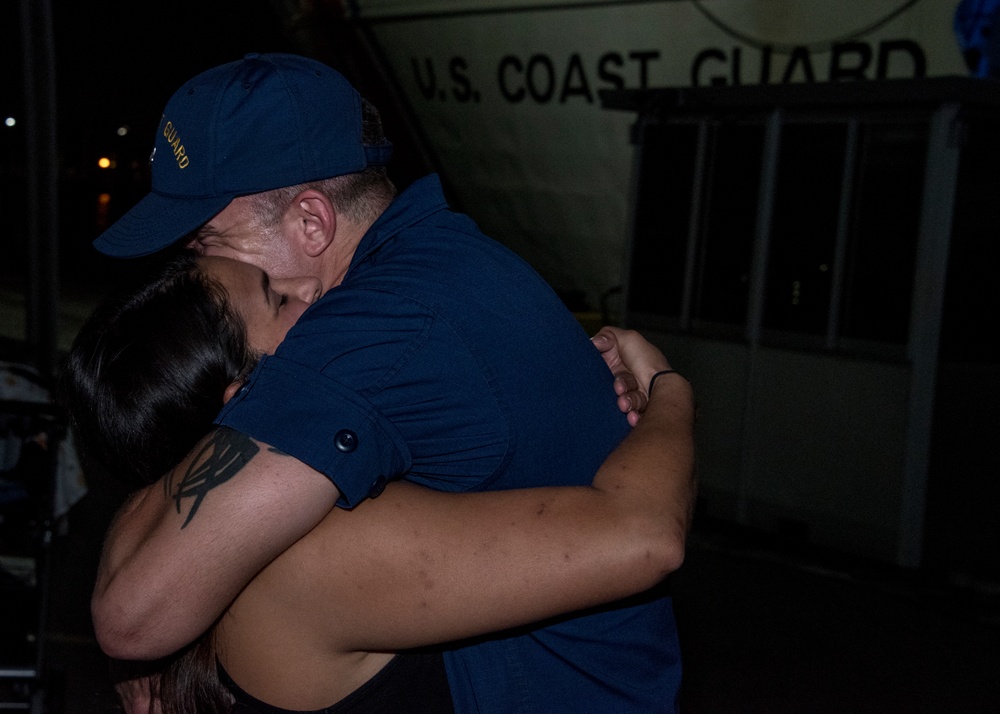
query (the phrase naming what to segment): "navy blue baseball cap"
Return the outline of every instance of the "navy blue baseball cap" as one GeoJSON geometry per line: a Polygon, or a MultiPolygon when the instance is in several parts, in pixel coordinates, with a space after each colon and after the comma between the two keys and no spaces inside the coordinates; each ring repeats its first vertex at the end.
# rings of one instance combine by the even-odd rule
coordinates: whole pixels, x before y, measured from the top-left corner
{"type": "Polygon", "coordinates": [[[343,76],[324,64],[305,57],[286,54],[247,54],[243,59],[208,70],[187,82],[171,97],[163,113],[151,157],[152,191],[93,242],[101,253],[117,257],[136,257],[156,253],[186,236],[224,209],[235,197],[361,171],[369,166],[385,165],[391,157],[392,145],[363,146],[361,97],[343,76]]]}

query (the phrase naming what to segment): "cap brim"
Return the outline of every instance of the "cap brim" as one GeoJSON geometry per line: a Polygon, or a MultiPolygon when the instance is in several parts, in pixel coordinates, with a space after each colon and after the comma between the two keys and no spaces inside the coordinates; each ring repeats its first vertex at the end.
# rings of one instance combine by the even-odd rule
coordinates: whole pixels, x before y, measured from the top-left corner
{"type": "Polygon", "coordinates": [[[232,200],[233,196],[224,195],[206,198],[172,197],[150,192],[120,219],[93,241],[94,247],[100,252],[113,257],[127,258],[146,256],[167,248],[194,231],[224,209],[232,200]]]}

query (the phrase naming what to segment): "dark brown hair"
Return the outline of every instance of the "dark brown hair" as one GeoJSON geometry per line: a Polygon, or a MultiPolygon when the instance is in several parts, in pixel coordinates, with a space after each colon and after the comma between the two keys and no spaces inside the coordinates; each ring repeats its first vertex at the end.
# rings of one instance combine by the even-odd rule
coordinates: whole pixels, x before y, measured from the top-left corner
{"type": "MultiPolygon", "coordinates": [[[[136,286],[105,301],[88,319],[77,336],[62,368],[57,393],[68,413],[81,460],[88,475],[101,474],[129,484],[133,489],[153,483],[177,464],[212,427],[228,385],[247,376],[257,359],[248,347],[244,322],[228,304],[224,289],[199,271],[195,254],[185,252],[165,261],[136,286]]],[[[113,678],[119,681],[148,676],[149,693],[161,703],[163,714],[231,712],[231,695],[218,679],[211,631],[177,654],[154,663],[113,663],[113,678]]]]}

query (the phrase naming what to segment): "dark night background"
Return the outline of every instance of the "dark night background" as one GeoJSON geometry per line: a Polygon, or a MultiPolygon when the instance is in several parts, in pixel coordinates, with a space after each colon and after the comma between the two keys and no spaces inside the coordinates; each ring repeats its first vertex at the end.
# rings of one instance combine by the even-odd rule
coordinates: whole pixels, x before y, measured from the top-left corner
{"type": "MultiPolygon", "coordinates": [[[[267,2],[193,2],[186,0],[161,5],[120,1],[86,3],[57,0],[53,5],[58,143],[60,162],[59,228],[62,277],[67,290],[84,290],[94,277],[98,283],[117,266],[102,260],[89,245],[102,227],[123,213],[148,190],[148,156],[162,110],[171,93],[188,78],[209,67],[235,59],[250,51],[288,51],[292,45],[283,38],[283,25],[267,2]],[[114,169],[100,170],[96,161],[104,155],[116,163],[114,169]],[[98,196],[105,192],[112,198],[104,213],[99,211],[98,196]],[[127,135],[117,135],[120,127],[127,128],[127,135]]],[[[5,280],[17,282],[24,270],[16,236],[24,231],[11,207],[22,205],[24,121],[13,128],[2,127],[3,200],[8,218],[7,259],[2,272],[5,280]]],[[[4,69],[0,98],[0,114],[23,116],[23,88],[18,69],[23,65],[18,3],[4,3],[0,25],[4,69]]]]}

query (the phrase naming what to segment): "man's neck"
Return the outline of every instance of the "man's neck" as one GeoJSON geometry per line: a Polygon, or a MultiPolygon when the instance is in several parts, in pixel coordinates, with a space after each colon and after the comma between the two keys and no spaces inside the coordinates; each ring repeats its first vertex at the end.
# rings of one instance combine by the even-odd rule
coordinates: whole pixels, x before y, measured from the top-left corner
{"type": "Polygon", "coordinates": [[[337,234],[333,245],[324,255],[325,260],[322,279],[324,292],[341,284],[347,273],[357,249],[372,223],[357,224],[344,219],[339,219],[337,227],[337,234]]]}
{"type": "Polygon", "coordinates": [[[329,258],[324,265],[323,281],[324,291],[340,285],[346,276],[358,247],[368,231],[394,201],[395,194],[384,201],[375,217],[369,220],[358,223],[349,219],[342,214],[338,214],[337,231],[334,243],[327,252],[329,258]]]}

